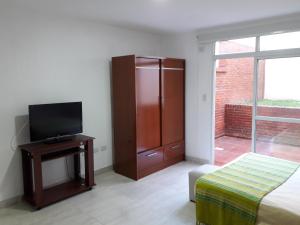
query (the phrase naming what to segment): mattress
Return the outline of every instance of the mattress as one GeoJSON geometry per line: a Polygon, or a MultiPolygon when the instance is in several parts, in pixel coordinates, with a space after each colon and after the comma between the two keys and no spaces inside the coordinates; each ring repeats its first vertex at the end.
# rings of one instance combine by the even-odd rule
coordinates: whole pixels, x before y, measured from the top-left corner
{"type": "Polygon", "coordinates": [[[257,221],[256,225],[300,225],[300,169],[298,169],[288,180],[276,189],[271,192],[263,198],[259,207],[257,221]]]}
{"type": "MultiPolygon", "coordinates": [[[[264,197],[261,202],[259,208],[258,212],[256,225],[300,225],[300,167],[288,180],[276,189],[275,189],[264,197]]],[[[243,154],[228,164],[235,162],[241,158],[246,154],[243,154]]],[[[206,225],[201,223],[200,225],[206,225]]],[[[222,166],[221,168],[227,165],[222,166]]]]}

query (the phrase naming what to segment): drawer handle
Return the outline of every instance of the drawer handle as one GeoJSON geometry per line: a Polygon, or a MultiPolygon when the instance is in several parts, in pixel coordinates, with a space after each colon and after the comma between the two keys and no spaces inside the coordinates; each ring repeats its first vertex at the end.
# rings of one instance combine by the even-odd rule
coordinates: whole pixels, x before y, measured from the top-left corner
{"type": "Polygon", "coordinates": [[[149,157],[152,157],[158,155],[158,153],[156,152],[154,153],[152,153],[145,156],[149,157]]]}
{"type": "Polygon", "coordinates": [[[179,146],[181,145],[177,145],[172,147],[171,146],[171,150],[175,150],[181,147],[179,146]]]}

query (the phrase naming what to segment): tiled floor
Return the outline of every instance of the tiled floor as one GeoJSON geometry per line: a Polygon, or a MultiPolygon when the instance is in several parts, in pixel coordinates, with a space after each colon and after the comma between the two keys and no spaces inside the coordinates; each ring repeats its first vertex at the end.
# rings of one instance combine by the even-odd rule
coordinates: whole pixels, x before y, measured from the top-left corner
{"type": "MultiPolygon", "coordinates": [[[[215,140],[215,165],[223,165],[231,161],[242,154],[251,151],[251,140],[247,139],[224,136],[215,140]]],[[[285,159],[300,162],[300,146],[296,146],[277,144],[269,142],[265,142],[257,141],[257,153],[268,155],[285,159]]]]}
{"type": "MultiPolygon", "coordinates": [[[[117,174],[112,171],[96,176],[96,181],[97,185],[93,190],[58,203],[45,208],[39,211],[33,211],[27,204],[22,203],[6,208],[0,209],[0,225],[195,225],[195,205],[188,200],[188,172],[199,165],[188,162],[183,162],[151,175],[137,182],[117,174]]],[[[251,140],[228,137],[223,137],[216,140],[216,147],[221,149],[216,150],[217,165],[221,165],[250,150],[251,140]]],[[[287,159],[293,159],[300,162],[300,148],[297,147],[259,142],[258,149],[262,152],[276,156],[280,156],[287,159]]]]}
{"type": "Polygon", "coordinates": [[[32,211],[28,205],[22,203],[6,208],[0,209],[0,225],[195,225],[195,207],[193,203],[189,202],[188,193],[188,172],[199,165],[188,162],[183,162],[151,175],[137,182],[117,174],[112,171],[96,176],[96,181],[97,185],[93,190],[58,203],[45,208],[39,211],[32,211]]]}

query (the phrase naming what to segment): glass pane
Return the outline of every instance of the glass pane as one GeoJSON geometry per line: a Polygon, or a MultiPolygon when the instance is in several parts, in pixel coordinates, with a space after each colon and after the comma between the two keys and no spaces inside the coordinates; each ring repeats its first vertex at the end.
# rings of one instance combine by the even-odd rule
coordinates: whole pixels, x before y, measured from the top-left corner
{"type": "Polygon", "coordinates": [[[258,107],[257,110],[257,115],[260,116],[278,117],[293,118],[300,118],[300,90],[299,86],[300,82],[300,58],[282,58],[280,59],[273,59],[263,60],[259,61],[258,93],[257,98],[258,107]]]}
{"type": "Polygon", "coordinates": [[[265,121],[256,121],[256,152],[262,154],[276,157],[289,160],[300,162],[300,124],[292,123],[279,122],[265,121]]]}
{"type": "Polygon", "coordinates": [[[253,90],[252,86],[253,76],[253,68],[254,58],[241,58],[237,59],[226,59],[218,60],[216,71],[216,90],[215,113],[215,165],[223,165],[233,160],[242,154],[251,150],[252,118],[252,102],[253,90]]]}
{"type": "Polygon", "coordinates": [[[273,35],[261,36],[260,43],[260,50],[264,51],[269,50],[276,50],[285,49],[296,48],[300,48],[300,32],[292,32],[290,33],[275,34],[273,35]]]}
{"type": "Polygon", "coordinates": [[[217,42],[216,45],[215,54],[217,55],[224,54],[241,53],[250,52],[254,52],[255,50],[255,44],[256,40],[255,36],[250,38],[236,39],[232,40],[224,41],[217,42]]]}

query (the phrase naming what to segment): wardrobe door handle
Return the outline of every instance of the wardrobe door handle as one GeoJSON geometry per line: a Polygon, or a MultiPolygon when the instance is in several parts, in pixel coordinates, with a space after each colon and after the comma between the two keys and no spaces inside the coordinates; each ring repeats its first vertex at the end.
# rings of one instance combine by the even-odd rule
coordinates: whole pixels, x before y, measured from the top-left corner
{"type": "Polygon", "coordinates": [[[181,147],[179,146],[181,145],[177,145],[172,147],[171,146],[171,150],[175,150],[181,147]]]}
{"type": "Polygon", "coordinates": [[[152,157],[158,155],[158,153],[156,151],[155,153],[151,153],[145,156],[149,157],[152,157]]]}

